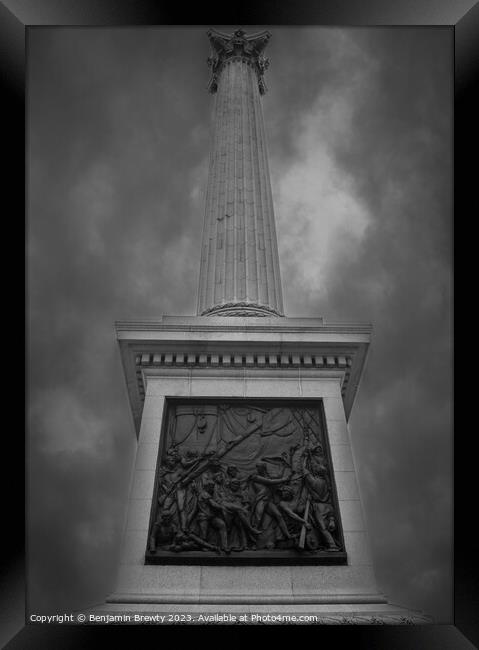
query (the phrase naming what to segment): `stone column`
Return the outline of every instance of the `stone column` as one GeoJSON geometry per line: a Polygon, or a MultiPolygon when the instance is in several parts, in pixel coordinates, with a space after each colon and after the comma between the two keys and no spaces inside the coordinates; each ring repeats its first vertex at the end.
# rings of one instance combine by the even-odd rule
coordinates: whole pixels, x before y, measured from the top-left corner
{"type": "Polygon", "coordinates": [[[213,140],[211,149],[200,270],[197,313],[201,315],[248,316],[266,316],[283,315],[281,282],[265,133],[260,96],[267,90],[262,75],[269,63],[262,53],[270,37],[268,31],[248,36],[240,29],[230,35],[210,30],[208,34],[212,48],[212,54],[208,60],[212,73],[209,89],[216,97],[213,140]]]}

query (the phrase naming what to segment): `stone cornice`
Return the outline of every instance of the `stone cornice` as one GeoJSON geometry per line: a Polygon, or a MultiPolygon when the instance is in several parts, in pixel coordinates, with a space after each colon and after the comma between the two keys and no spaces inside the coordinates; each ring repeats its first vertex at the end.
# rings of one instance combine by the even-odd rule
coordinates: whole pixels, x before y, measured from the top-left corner
{"type": "Polygon", "coordinates": [[[238,373],[269,374],[273,379],[291,375],[329,378],[334,374],[340,378],[342,395],[347,420],[351,411],[364,368],[371,338],[371,325],[363,323],[324,323],[322,318],[257,317],[180,317],[166,316],[159,320],[120,321],[115,324],[135,426],[139,432],[145,392],[146,373],[163,374],[179,373],[195,375],[200,371],[212,375],[238,373]]]}
{"type": "Polygon", "coordinates": [[[212,75],[209,82],[208,88],[211,93],[216,93],[219,77],[221,70],[225,63],[234,60],[245,61],[254,68],[258,77],[258,85],[260,93],[264,94],[267,88],[264,79],[264,73],[269,64],[269,59],[263,56],[263,51],[271,36],[270,32],[264,31],[248,35],[241,29],[236,30],[233,34],[229,34],[210,29],[207,33],[211,46],[211,53],[207,60],[207,64],[211,67],[212,75]]]}
{"type": "Polygon", "coordinates": [[[243,332],[300,333],[317,333],[345,335],[351,334],[371,336],[372,330],[372,325],[368,323],[339,323],[331,322],[325,323],[322,318],[314,318],[260,317],[256,319],[252,317],[225,317],[210,315],[212,316],[186,317],[165,317],[160,320],[115,321],[115,326],[118,338],[122,338],[122,332],[151,332],[153,338],[155,332],[243,332]]]}

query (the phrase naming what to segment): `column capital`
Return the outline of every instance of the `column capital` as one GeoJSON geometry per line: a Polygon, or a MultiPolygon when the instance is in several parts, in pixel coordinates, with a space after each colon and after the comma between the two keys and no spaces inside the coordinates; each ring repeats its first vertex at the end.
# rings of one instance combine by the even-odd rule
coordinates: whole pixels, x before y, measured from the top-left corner
{"type": "Polygon", "coordinates": [[[212,94],[217,91],[219,75],[225,62],[232,60],[243,60],[253,66],[257,74],[259,90],[262,95],[267,90],[264,78],[264,73],[269,64],[269,59],[262,54],[272,34],[266,30],[248,35],[241,29],[237,29],[234,33],[229,34],[210,29],[207,33],[211,46],[211,53],[207,60],[208,65],[211,69],[212,74],[207,88],[212,94]]]}

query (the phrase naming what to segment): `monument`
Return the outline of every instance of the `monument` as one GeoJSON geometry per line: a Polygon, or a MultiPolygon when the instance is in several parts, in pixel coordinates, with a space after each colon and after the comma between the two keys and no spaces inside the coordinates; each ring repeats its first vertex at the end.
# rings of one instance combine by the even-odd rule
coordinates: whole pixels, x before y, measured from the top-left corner
{"type": "Polygon", "coordinates": [[[365,365],[371,337],[371,325],[360,323],[330,323],[321,318],[299,318],[284,316],[278,251],[261,98],[266,91],[264,75],[269,63],[264,52],[271,34],[266,31],[248,35],[241,28],[231,33],[208,31],[211,46],[209,91],[216,96],[213,143],[210,156],[196,317],[165,316],[159,321],[117,322],[116,329],[138,442],[117,586],[101,610],[112,612],[165,612],[191,615],[219,611],[238,612],[315,614],[322,623],[426,623],[428,617],[391,605],[377,587],[358,490],[347,424],[365,365]]]}

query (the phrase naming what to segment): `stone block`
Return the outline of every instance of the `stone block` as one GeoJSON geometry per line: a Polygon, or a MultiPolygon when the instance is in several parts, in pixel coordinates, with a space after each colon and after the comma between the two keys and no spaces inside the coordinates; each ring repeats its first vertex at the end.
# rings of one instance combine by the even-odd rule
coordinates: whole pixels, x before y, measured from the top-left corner
{"type": "Polygon", "coordinates": [[[141,422],[141,426],[139,436],[139,444],[145,443],[148,444],[157,443],[160,437],[161,429],[161,424],[162,422],[161,417],[151,418],[143,417],[141,422]]]}
{"type": "Polygon", "coordinates": [[[352,499],[350,500],[343,500],[339,501],[339,506],[342,524],[343,528],[343,532],[357,532],[365,530],[365,526],[360,499],[352,499]]]}
{"type": "Polygon", "coordinates": [[[138,590],[138,593],[143,594],[157,594],[161,593],[159,577],[160,571],[164,567],[152,565],[145,565],[140,568],[141,576],[141,583],[138,590]]]}
{"type": "Polygon", "coordinates": [[[375,577],[371,567],[363,566],[336,566],[326,565],[324,566],[299,566],[291,567],[293,592],[295,596],[309,595],[370,594],[378,593],[375,577]]]}
{"type": "Polygon", "coordinates": [[[161,398],[153,396],[146,396],[143,408],[142,415],[142,419],[157,419],[162,417],[163,410],[164,406],[164,398],[162,395],[161,398]]]}
{"type": "Polygon", "coordinates": [[[203,566],[201,573],[200,594],[202,598],[206,596],[248,596],[253,597],[263,595],[292,595],[291,567],[286,566],[264,567],[223,567],[203,566]]]}
{"type": "Polygon", "coordinates": [[[340,397],[340,390],[339,379],[309,378],[301,376],[301,389],[304,397],[340,397]]]}
{"type": "Polygon", "coordinates": [[[158,454],[158,440],[155,442],[147,443],[142,441],[138,446],[135,463],[135,469],[140,470],[155,470],[158,454]]]}
{"type": "Polygon", "coordinates": [[[127,530],[124,535],[120,559],[120,565],[135,565],[140,566],[144,565],[144,560],[147,543],[147,531],[143,530],[127,530]]]}
{"type": "MultiPolygon", "coordinates": [[[[181,373],[166,377],[166,376],[160,377],[152,376],[148,378],[147,389],[147,395],[144,409],[146,408],[148,399],[149,397],[164,396],[187,396],[189,393],[189,370],[185,369],[183,370],[172,370],[169,372],[181,373]]],[[[152,415],[148,415],[147,417],[152,417],[152,415]]]]}
{"type": "Polygon", "coordinates": [[[173,354],[165,354],[164,359],[164,364],[168,366],[172,365],[173,363],[173,354]]]}
{"type": "Polygon", "coordinates": [[[344,406],[341,398],[337,397],[325,397],[323,400],[325,415],[328,423],[333,420],[345,421],[345,417],[344,406]]]}
{"type": "Polygon", "coordinates": [[[336,471],[345,471],[354,470],[354,466],[351,451],[349,444],[344,444],[340,445],[336,444],[330,444],[331,455],[332,457],[333,466],[336,471]]]}
{"type": "Polygon", "coordinates": [[[194,379],[191,383],[191,396],[207,396],[218,397],[223,396],[238,397],[242,397],[244,393],[244,382],[243,377],[221,377],[216,376],[212,377],[194,377],[194,379]]]}
{"type": "Polygon", "coordinates": [[[183,365],[185,362],[185,355],[183,354],[176,354],[175,357],[175,361],[176,365],[183,365]]]}
{"type": "Polygon", "coordinates": [[[158,593],[168,595],[183,595],[192,598],[198,598],[200,590],[201,566],[192,566],[168,565],[164,566],[156,565],[149,565],[144,567],[143,571],[146,585],[148,582],[148,573],[150,576],[151,587],[147,587],[158,593]]]}
{"type": "Polygon", "coordinates": [[[246,397],[269,397],[273,398],[290,397],[301,397],[299,382],[297,378],[280,379],[272,377],[271,378],[259,377],[258,378],[246,375],[246,397]]]}
{"type": "Polygon", "coordinates": [[[121,593],[138,593],[141,591],[143,583],[143,566],[137,565],[120,565],[120,567],[117,576],[115,591],[121,593]]]}
{"type": "Polygon", "coordinates": [[[194,354],[188,354],[187,357],[187,362],[186,360],[187,365],[188,365],[192,366],[196,364],[196,355],[194,354]]]}
{"type": "Polygon", "coordinates": [[[324,358],[321,356],[314,356],[314,361],[316,366],[322,367],[324,364],[324,358]]]}
{"type": "Polygon", "coordinates": [[[122,564],[118,576],[116,592],[130,594],[160,595],[164,597],[173,596],[184,596],[190,599],[198,599],[199,591],[201,568],[196,566],[171,566],[122,564]]]}
{"type": "Polygon", "coordinates": [[[255,365],[254,356],[252,355],[246,355],[245,361],[245,365],[250,367],[255,365]]]}
{"type": "Polygon", "coordinates": [[[257,358],[257,362],[258,366],[265,366],[266,364],[266,356],[264,355],[258,355],[257,358]]]}
{"type": "Polygon", "coordinates": [[[151,508],[151,499],[130,499],[128,506],[126,528],[126,530],[139,530],[148,531],[151,508]]]}
{"type": "Polygon", "coordinates": [[[234,360],[233,358],[234,365],[239,366],[241,366],[243,361],[241,355],[234,355],[234,360]]]}
{"type": "Polygon", "coordinates": [[[222,365],[226,366],[230,366],[231,364],[231,355],[227,354],[223,354],[222,357],[222,365]]]}
{"type": "Polygon", "coordinates": [[[327,426],[326,426],[328,438],[331,444],[349,444],[349,437],[348,428],[345,420],[331,420],[327,422],[327,426]]]}
{"type": "Polygon", "coordinates": [[[135,470],[133,480],[131,495],[131,499],[152,499],[155,474],[155,470],[135,470]]]}
{"type": "Polygon", "coordinates": [[[334,471],[334,475],[337,491],[339,501],[340,500],[359,499],[359,493],[355,473],[354,471],[334,471]]]}
{"type": "Polygon", "coordinates": [[[369,546],[369,542],[365,531],[347,532],[343,531],[346,550],[348,557],[348,562],[351,566],[372,565],[372,559],[369,546]]]}
{"type": "Polygon", "coordinates": [[[310,355],[304,355],[303,358],[303,365],[306,366],[311,366],[313,362],[312,356],[310,355]]]}
{"type": "Polygon", "coordinates": [[[211,355],[211,357],[210,362],[212,366],[218,366],[219,364],[219,355],[211,355]]]}

